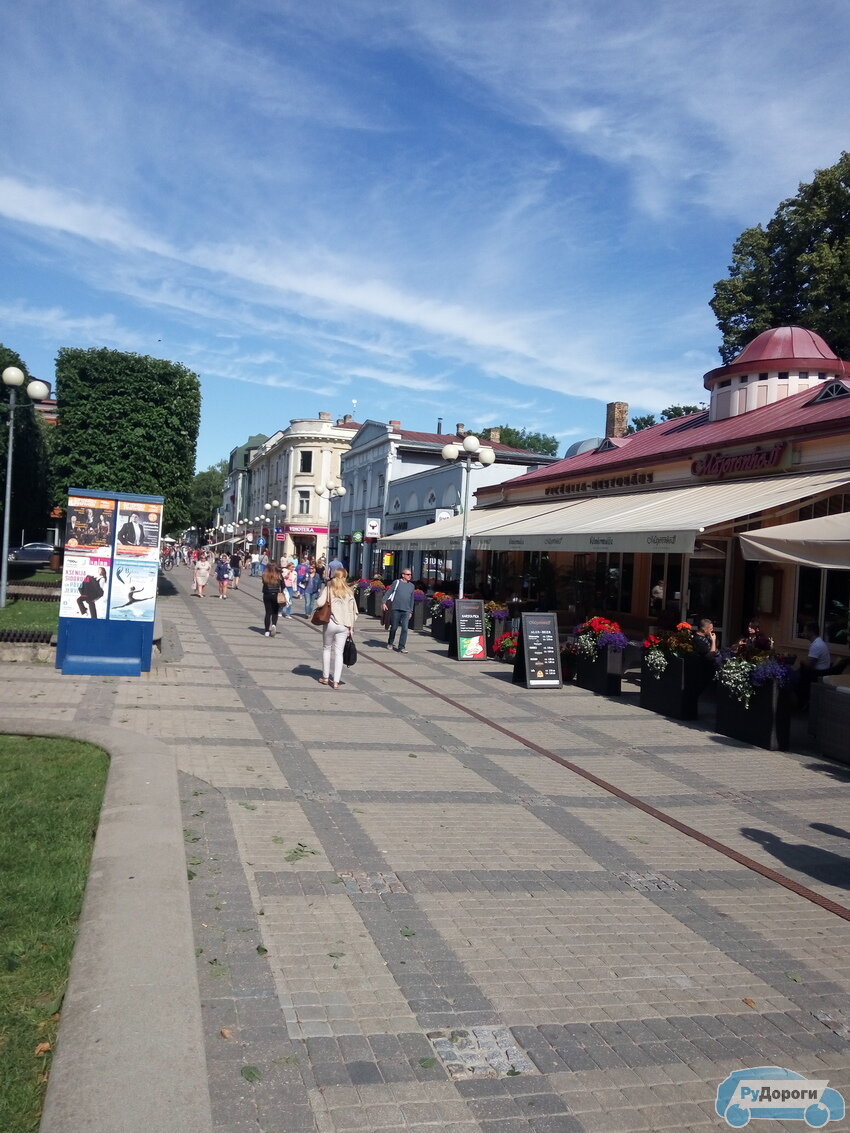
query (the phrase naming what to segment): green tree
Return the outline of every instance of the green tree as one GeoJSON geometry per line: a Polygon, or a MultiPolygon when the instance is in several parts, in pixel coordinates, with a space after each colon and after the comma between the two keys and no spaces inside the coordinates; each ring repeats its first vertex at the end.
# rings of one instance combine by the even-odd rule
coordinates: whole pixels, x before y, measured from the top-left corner
{"type": "MultiPolygon", "coordinates": [[[[10,513],[10,545],[18,545],[23,533],[24,541],[42,540],[46,532],[51,501],[51,461],[46,437],[49,427],[43,424],[26,392],[26,381],[24,386],[16,390],[11,504],[10,513]]],[[[0,413],[0,505],[5,499],[5,487],[8,444],[9,392],[3,385],[0,413]]],[[[24,372],[27,380],[32,378],[25,364],[16,352],[0,344],[0,372],[10,366],[16,366],[24,372]]]]}
{"type": "MultiPolygon", "coordinates": [[[[500,443],[504,444],[517,449],[523,449],[546,455],[557,455],[558,449],[558,439],[553,435],[531,432],[525,429],[516,429],[508,425],[501,425],[500,430],[500,443]]],[[[488,431],[486,429],[481,431],[485,437],[488,431]]]]}
{"type": "MultiPolygon", "coordinates": [[[[661,411],[660,417],[662,422],[686,416],[700,411],[705,406],[693,405],[672,405],[661,411]]],[[[654,414],[633,417],[626,431],[626,435],[630,435],[659,423],[654,414]]]]}
{"type": "Polygon", "coordinates": [[[164,530],[176,530],[187,525],[200,411],[200,387],[197,375],[178,363],[105,349],[62,348],[56,358],[58,421],[55,449],[55,479],[60,503],[69,487],[164,496],[164,530]]]}
{"type": "Polygon", "coordinates": [[[216,510],[221,508],[224,484],[228,471],[228,460],[223,460],[194,475],[191,487],[189,523],[199,528],[207,528],[213,521],[216,510]]]}
{"type": "Polygon", "coordinates": [[[850,357],[850,156],[845,151],[834,166],[818,171],[810,183],[800,185],[797,195],[782,202],[765,228],[760,225],[745,230],[735,242],[728,278],[716,283],[711,305],[724,338],[719,352],[726,364],[756,335],[775,326],[801,325],[820,334],[841,358],[850,357]]]}

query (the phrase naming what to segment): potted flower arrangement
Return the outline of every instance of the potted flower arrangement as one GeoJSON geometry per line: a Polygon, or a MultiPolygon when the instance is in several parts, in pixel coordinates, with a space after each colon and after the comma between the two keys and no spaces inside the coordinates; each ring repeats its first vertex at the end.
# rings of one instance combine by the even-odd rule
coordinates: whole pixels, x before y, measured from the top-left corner
{"type": "Polygon", "coordinates": [[[623,664],[623,653],[628,643],[628,638],[622,632],[618,623],[601,617],[595,617],[577,627],[576,648],[576,681],[578,686],[601,695],[620,695],[623,664]]]}
{"type": "Polygon", "coordinates": [[[373,578],[369,583],[369,596],[367,604],[368,612],[377,617],[381,616],[381,607],[383,603],[385,593],[387,588],[382,581],[373,578]]]}
{"type": "Polygon", "coordinates": [[[497,659],[502,661],[513,662],[516,656],[518,639],[518,634],[513,632],[505,632],[496,638],[494,642],[494,655],[497,659]]]}
{"type": "Polygon", "coordinates": [[[770,750],[787,750],[789,745],[791,705],[791,688],[798,678],[791,666],[773,652],[767,638],[761,638],[737,652],[725,651],[719,655],[716,679],[718,686],[716,728],[718,732],[770,750]]]}
{"type": "Polygon", "coordinates": [[[421,631],[424,627],[426,616],[428,612],[428,607],[426,603],[426,593],[420,589],[415,589],[413,596],[414,605],[410,623],[411,628],[415,631],[421,631]]]}
{"type": "Polygon", "coordinates": [[[372,583],[370,579],[360,578],[355,585],[355,594],[359,610],[364,613],[367,609],[367,604],[370,596],[372,583]]]}
{"type": "Polygon", "coordinates": [[[495,656],[495,638],[503,632],[506,622],[509,618],[509,613],[507,608],[504,604],[493,601],[489,601],[484,605],[485,637],[488,657],[495,656]]]}
{"type": "Polygon", "coordinates": [[[431,631],[435,639],[442,642],[447,642],[449,633],[448,627],[453,621],[454,598],[447,593],[437,591],[432,595],[431,604],[431,631]]]}
{"type": "Polygon", "coordinates": [[[566,642],[560,652],[560,657],[562,680],[565,683],[570,682],[576,677],[577,667],[578,646],[576,642],[566,642]]]}
{"type": "Polygon", "coordinates": [[[666,631],[659,636],[649,635],[643,642],[640,695],[640,706],[663,715],[679,719],[696,719],[698,715],[698,698],[711,675],[708,660],[695,652],[692,626],[687,622],[681,622],[672,630],[666,631]]]}

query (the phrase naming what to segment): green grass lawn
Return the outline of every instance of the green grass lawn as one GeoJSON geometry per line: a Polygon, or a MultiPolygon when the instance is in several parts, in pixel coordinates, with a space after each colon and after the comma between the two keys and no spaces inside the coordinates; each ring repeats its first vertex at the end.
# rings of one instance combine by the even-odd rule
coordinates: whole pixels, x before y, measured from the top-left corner
{"type": "Polygon", "coordinates": [[[108,762],[107,753],[93,746],[70,740],[0,735],[0,1000],[0,1129],[5,1133],[36,1133],[77,927],[102,800],[108,762]]]}
{"type": "Polygon", "coordinates": [[[8,597],[6,607],[0,610],[0,630],[13,629],[23,629],[42,630],[53,633],[57,632],[59,612],[59,601],[30,601],[22,598],[8,597]]]}

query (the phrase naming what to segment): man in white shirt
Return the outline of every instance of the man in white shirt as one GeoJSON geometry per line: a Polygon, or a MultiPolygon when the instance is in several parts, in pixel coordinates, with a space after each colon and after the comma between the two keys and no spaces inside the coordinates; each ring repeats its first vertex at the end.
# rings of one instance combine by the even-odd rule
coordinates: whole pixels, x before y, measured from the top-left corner
{"type": "Polygon", "coordinates": [[[819,675],[831,668],[831,656],[827,645],[820,634],[820,626],[814,622],[809,622],[804,626],[803,635],[810,643],[808,653],[806,658],[801,659],[801,678],[799,692],[799,697],[801,708],[808,705],[811,684],[819,679],[819,675]]]}

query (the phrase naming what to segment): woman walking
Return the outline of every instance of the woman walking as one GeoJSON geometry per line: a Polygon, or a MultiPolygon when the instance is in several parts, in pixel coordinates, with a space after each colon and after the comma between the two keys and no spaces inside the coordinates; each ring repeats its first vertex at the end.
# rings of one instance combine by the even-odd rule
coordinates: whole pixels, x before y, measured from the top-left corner
{"type": "Polygon", "coordinates": [[[265,568],[262,575],[262,595],[265,613],[264,622],[265,637],[276,636],[278,617],[280,608],[278,597],[283,590],[280,568],[271,560],[265,568]]]}
{"type": "Polygon", "coordinates": [[[357,610],[352,591],[346,582],[347,572],[343,569],[337,569],[328,583],[321,591],[316,602],[318,608],[330,602],[331,610],[329,621],[325,624],[323,634],[323,674],[319,683],[337,689],[342,683],[340,679],[343,665],[343,652],[345,641],[348,637],[353,637],[353,630],[357,617],[357,610]]]}
{"type": "Polygon", "coordinates": [[[323,585],[322,580],[315,566],[311,565],[304,589],[305,615],[308,619],[312,615],[317,596],[323,585]]]}
{"type": "Polygon", "coordinates": [[[209,579],[210,571],[210,564],[206,551],[200,551],[194,566],[193,577],[195,584],[197,596],[202,598],[205,597],[204,589],[209,579]]]}
{"type": "Polygon", "coordinates": [[[289,600],[284,610],[284,616],[289,618],[293,616],[293,600],[297,585],[297,578],[294,565],[290,560],[283,569],[283,584],[286,590],[289,600]]]}
{"type": "Polygon", "coordinates": [[[227,596],[228,581],[230,574],[230,570],[229,559],[226,553],[222,552],[215,562],[215,574],[218,585],[219,595],[220,599],[226,600],[227,596]]]}

